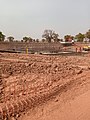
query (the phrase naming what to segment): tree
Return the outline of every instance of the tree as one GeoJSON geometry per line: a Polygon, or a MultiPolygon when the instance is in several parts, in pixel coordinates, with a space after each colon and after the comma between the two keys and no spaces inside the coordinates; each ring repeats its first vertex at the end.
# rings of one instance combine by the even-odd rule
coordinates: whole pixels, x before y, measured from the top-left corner
{"type": "Polygon", "coordinates": [[[74,36],[69,35],[65,35],[64,38],[66,42],[71,41],[74,39],[74,36]]]}
{"type": "Polygon", "coordinates": [[[47,40],[43,39],[40,41],[44,42],[47,40]]]}
{"type": "Polygon", "coordinates": [[[83,42],[83,41],[85,37],[85,35],[81,33],[78,34],[74,37],[76,38],[78,42],[83,42]]]}
{"type": "Polygon", "coordinates": [[[32,42],[34,40],[30,37],[23,37],[23,41],[26,42],[32,42]]]}
{"type": "Polygon", "coordinates": [[[28,42],[33,42],[33,40],[30,36],[28,42]]]}
{"type": "Polygon", "coordinates": [[[0,33],[0,41],[4,41],[5,40],[5,36],[1,31],[0,33]]]}
{"type": "Polygon", "coordinates": [[[52,40],[55,42],[59,41],[58,40],[58,36],[60,35],[56,34],[53,30],[45,30],[42,36],[42,38],[45,38],[47,42],[52,42],[52,40]]]}
{"type": "Polygon", "coordinates": [[[88,33],[87,31],[85,35],[90,41],[90,30],[89,28],[88,33]]]}
{"type": "Polygon", "coordinates": [[[20,41],[23,42],[23,40],[20,41]]]}
{"type": "Polygon", "coordinates": [[[23,37],[23,41],[26,42],[30,39],[27,37],[23,37]]]}
{"type": "Polygon", "coordinates": [[[39,39],[36,39],[36,42],[39,42],[39,39]]]}
{"type": "Polygon", "coordinates": [[[59,42],[61,40],[57,38],[60,36],[54,32],[53,34],[53,38],[54,42],[59,42]]]}
{"type": "Polygon", "coordinates": [[[15,37],[9,36],[7,39],[10,41],[8,42],[13,42],[14,38],[15,37]]]}
{"type": "Polygon", "coordinates": [[[33,39],[33,42],[35,42],[35,39],[33,39]]]}

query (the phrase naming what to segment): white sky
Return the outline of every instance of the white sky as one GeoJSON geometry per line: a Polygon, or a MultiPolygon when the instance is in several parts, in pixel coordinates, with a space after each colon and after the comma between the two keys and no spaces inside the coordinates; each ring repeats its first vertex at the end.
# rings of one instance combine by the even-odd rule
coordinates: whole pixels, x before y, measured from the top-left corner
{"type": "Polygon", "coordinates": [[[44,30],[47,29],[51,29],[57,32],[61,39],[64,35],[69,34],[74,35],[80,32],[84,33],[90,29],[90,0],[0,0],[0,31],[2,31],[7,37],[11,35],[14,36],[15,39],[21,39],[25,36],[30,36],[33,38],[41,38],[42,35],[44,30]]]}

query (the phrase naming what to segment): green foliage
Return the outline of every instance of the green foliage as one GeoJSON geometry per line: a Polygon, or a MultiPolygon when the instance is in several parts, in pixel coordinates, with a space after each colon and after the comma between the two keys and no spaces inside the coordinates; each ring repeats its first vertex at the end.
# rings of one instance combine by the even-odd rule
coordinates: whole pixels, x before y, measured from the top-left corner
{"type": "Polygon", "coordinates": [[[74,36],[69,35],[65,35],[64,38],[66,42],[70,41],[74,39],[74,36]]]}
{"type": "Polygon", "coordinates": [[[15,37],[9,36],[7,39],[10,41],[8,42],[13,42],[14,38],[15,37]]]}
{"type": "Polygon", "coordinates": [[[76,38],[78,42],[83,42],[83,41],[85,37],[85,35],[81,33],[78,34],[74,37],[76,38]]]}
{"type": "Polygon", "coordinates": [[[30,37],[23,37],[23,41],[26,42],[32,42],[34,40],[30,37]]]}
{"type": "Polygon", "coordinates": [[[4,41],[5,40],[5,36],[1,31],[0,33],[0,41],[4,41]]]}
{"type": "Polygon", "coordinates": [[[90,41],[90,28],[87,33],[86,31],[86,36],[90,41]]]}

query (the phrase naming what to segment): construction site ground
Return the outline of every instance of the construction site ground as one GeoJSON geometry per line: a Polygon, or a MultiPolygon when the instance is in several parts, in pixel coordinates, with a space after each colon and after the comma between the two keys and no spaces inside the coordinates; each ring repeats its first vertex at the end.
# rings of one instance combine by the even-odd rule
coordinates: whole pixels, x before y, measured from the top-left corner
{"type": "MultiPolygon", "coordinates": [[[[90,120],[90,67],[90,54],[74,55],[69,56],[67,55],[64,56],[60,55],[54,56],[53,54],[52,56],[46,55],[28,54],[8,53],[0,53],[0,93],[0,103],[1,115],[4,114],[3,110],[7,105],[7,110],[11,109],[8,107],[18,104],[18,108],[15,109],[10,112],[17,112],[9,115],[8,119],[11,120],[90,120]],[[20,108],[19,104],[21,100],[23,103],[23,100],[27,101],[28,105],[27,104],[22,108],[20,108]]],[[[2,120],[5,117],[1,117],[2,120]]]]}

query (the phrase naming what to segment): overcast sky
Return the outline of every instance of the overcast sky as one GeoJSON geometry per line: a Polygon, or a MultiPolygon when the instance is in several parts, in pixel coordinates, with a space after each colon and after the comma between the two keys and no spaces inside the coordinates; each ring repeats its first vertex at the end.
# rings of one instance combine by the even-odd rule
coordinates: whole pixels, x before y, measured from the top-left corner
{"type": "Polygon", "coordinates": [[[7,37],[11,35],[14,36],[15,39],[21,39],[25,36],[30,36],[33,38],[41,38],[42,35],[44,30],[47,29],[51,29],[55,31],[63,38],[64,35],[69,34],[70,34],[74,35],[80,32],[84,33],[85,32],[89,29],[90,29],[90,0],[0,0],[0,31],[2,31],[7,37]]]}

